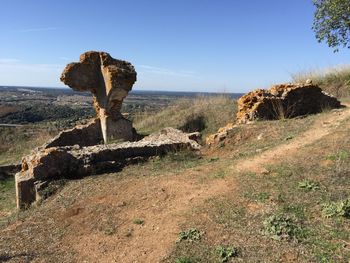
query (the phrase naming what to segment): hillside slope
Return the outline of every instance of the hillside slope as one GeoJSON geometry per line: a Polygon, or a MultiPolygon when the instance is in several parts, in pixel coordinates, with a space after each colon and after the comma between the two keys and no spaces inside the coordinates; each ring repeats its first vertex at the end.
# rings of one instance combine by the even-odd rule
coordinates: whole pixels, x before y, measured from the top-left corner
{"type": "Polygon", "coordinates": [[[222,262],[226,260],[250,262],[348,262],[350,258],[349,242],[350,238],[350,203],[349,198],[350,176],[350,110],[346,108],[298,119],[259,122],[241,127],[239,131],[216,147],[203,150],[202,157],[188,152],[180,152],[127,167],[119,173],[85,178],[81,180],[67,182],[60,192],[40,205],[2,220],[0,231],[0,261],[13,262],[137,262],[222,262]]]}

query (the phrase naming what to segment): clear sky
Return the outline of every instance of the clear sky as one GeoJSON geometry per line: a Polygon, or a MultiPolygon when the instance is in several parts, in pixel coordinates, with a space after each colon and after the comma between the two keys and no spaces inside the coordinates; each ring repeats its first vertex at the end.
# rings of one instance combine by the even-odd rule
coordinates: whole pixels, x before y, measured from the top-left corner
{"type": "Polygon", "coordinates": [[[138,73],[138,80],[134,87],[143,90],[167,90],[229,92],[243,92],[281,82],[289,82],[291,73],[343,64],[348,64],[350,60],[350,50],[341,50],[338,54],[324,44],[317,43],[311,28],[314,10],[311,0],[127,0],[0,0],[0,85],[17,85],[51,87],[62,87],[58,77],[67,63],[78,60],[80,54],[86,51],[95,50],[109,52],[113,57],[130,61],[135,67],[138,73]]]}

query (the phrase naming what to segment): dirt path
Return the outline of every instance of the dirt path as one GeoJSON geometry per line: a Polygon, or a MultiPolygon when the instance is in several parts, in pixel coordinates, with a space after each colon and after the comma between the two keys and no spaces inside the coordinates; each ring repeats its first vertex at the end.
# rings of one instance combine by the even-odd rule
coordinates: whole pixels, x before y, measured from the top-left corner
{"type": "Polygon", "coordinates": [[[203,168],[199,171],[188,171],[184,174],[177,175],[173,177],[166,176],[162,177],[133,178],[108,189],[108,194],[93,197],[87,200],[82,200],[67,211],[60,212],[55,217],[59,218],[72,229],[63,241],[66,247],[73,248],[76,253],[78,262],[159,262],[170,253],[181,230],[181,223],[185,221],[186,214],[191,213],[191,208],[198,206],[210,196],[216,196],[223,192],[234,189],[234,185],[223,179],[217,179],[208,184],[200,184],[196,178],[203,173],[208,173],[212,168],[203,168]],[[111,221],[116,227],[113,234],[107,235],[100,231],[91,231],[98,222],[106,222],[111,221]],[[143,219],[145,224],[138,225],[134,223],[135,219],[143,219]],[[106,214],[108,218],[104,217],[96,220],[102,214],[106,214]],[[100,211],[98,215],[97,207],[100,211]]]}
{"type": "MultiPolygon", "coordinates": [[[[265,170],[264,165],[273,163],[283,158],[283,156],[296,154],[298,150],[305,146],[313,143],[334,131],[341,123],[344,119],[350,118],[350,108],[345,108],[347,109],[334,110],[330,113],[319,119],[314,123],[312,127],[297,137],[292,139],[288,142],[268,150],[254,157],[239,161],[239,163],[234,165],[232,169],[237,172],[245,172],[247,171],[252,172],[263,173],[265,170]]],[[[345,106],[350,107],[350,104],[345,106]]]]}

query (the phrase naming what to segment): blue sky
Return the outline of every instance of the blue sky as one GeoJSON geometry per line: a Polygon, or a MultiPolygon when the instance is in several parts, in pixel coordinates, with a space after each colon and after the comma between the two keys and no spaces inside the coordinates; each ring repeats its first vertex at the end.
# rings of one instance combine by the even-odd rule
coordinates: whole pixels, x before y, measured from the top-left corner
{"type": "Polygon", "coordinates": [[[314,10],[311,0],[215,0],[77,0],[0,0],[0,85],[19,85],[49,87],[62,87],[58,77],[67,63],[78,60],[80,54],[89,50],[99,50],[109,52],[113,57],[130,61],[135,67],[138,73],[138,80],[133,88],[145,90],[171,90],[225,92],[243,92],[281,82],[289,82],[291,73],[343,64],[350,62],[350,50],[341,50],[338,54],[324,44],[317,43],[311,28],[314,10]]]}

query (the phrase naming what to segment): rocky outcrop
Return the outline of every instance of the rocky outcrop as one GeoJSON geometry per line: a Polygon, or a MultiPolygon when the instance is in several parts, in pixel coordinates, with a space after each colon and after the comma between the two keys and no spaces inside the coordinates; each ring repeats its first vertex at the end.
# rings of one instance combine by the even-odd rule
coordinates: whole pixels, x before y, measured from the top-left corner
{"type": "Polygon", "coordinates": [[[80,56],[80,62],[68,64],[61,75],[61,81],[76,91],[90,91],[94,97],[94,105],[100,122],[102,134],[105,143],[111,140],[121,140],[131,141],[135,140],[136,133],[132,126],[131,122],[123,117],[120,111],[124,99],[136,81],[136,72],[132,64],[128,62],[112,58],[107,52],[101,52],[91,51],[85,53],[80,56]]]}
{"type": "Polygon", "coordinates": [[[37,149],[31,154],[22,159],[22,171],[16,174],[17,207],[22,209],[28,207],[34,202],[41,200],[44,187],[49,182],[53,180],[64,179],[79,178],[84,176],[118,170],[130,160],[134,158],[145,158],[164,154],[170,151],[175,151],[186,148],[194,150],[200,150],[200,145],[190,138],[196,137],[195,134],[187,134],[172,128],[167,128],[155,133],[136,142],[127,142],[116,144],[99,145],[86,147],[74,146],[69,146],[45,148],[41,148],[37,149]]]}
{"type": "Polygon", "coordinates": [[[238,110],[236,123],[245,123],[256,120],[268,120],[286,118],[291,118],[299,116],[318,113],[327,108],[339,108],[341,105],[339,101],[334,97],[325,93],[317,85],[313,85],[311,81],[304,84],[283,84],[274,86],[268,90],[260,89],[250,92],[243,96],[238,101],[238,110]]]}

